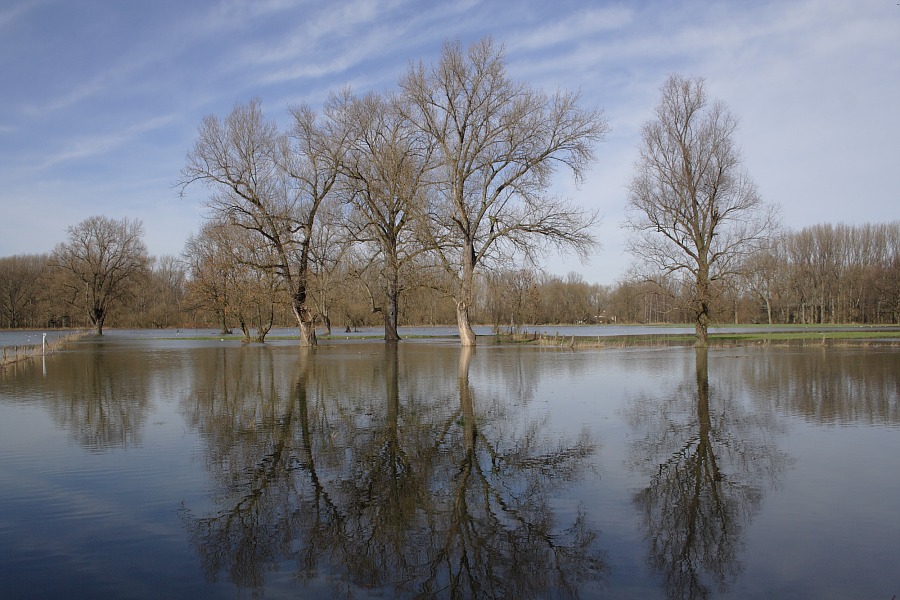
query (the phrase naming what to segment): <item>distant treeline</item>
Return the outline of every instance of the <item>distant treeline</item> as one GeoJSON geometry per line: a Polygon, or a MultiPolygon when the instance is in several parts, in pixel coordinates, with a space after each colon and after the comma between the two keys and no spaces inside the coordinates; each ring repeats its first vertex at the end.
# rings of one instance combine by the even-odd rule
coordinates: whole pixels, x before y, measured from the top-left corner
{"type": "MultiPolygon", "coordinates": [[[[838,225],[822,224],[774,236],[768,247],[749,258],[741,270],[742,276],[716,282],[716,289],[719,299],[714,320],[720,323],[783,323],[787,324],[900,323],[900,221],[882,224],[838,225]]],[[[685,300],[690,298],[690,282],[658,276],[634,278],[611,289],[608,304],[612,315],[621,322],[688,322],[690,313],[685,300]]]]}
{"type": "MultiPolygon", "coordinates": [[[[847,225],[818,225],[778,236],[767,250],[753,257],[744,278],[717,282],[716,292],[720,298],[714,321],[721,323],[900,323],[900,222],[881,224],[847,225]]],[[[562,277],[525,269],[516,269],[480,274],[478,300],[474,316],[477,323],[506,327],[533,324],[589,323],[681,323],[690,321],[689,282],[662,276],[630,276],[611,286],[587,283],[577,272],[562,277]]],[[[242,273],[238,265],[220,265],[226,284],[216,292],[198,271],[189,246],[183,257],[150,258],[148,268],[135,276],[120,300],[111,307],[108,323],[117,327],[156,328],[177,327],[256,328],[255,323],[269,320],[268,310],[275,325],[294,326],[286,292],[276,286],[259,286],[258,274],[242,273]]],[[[53,267],[50,254],[0,257],[0,328],[91,327],[84,296],[65,281],[66,273],[53,267]]],[[[337,264],[316,273],[312,290],[320,327],[351,328],[382,325],[384,319],[372,310],[371,290],[357,266],[337,264]]],[[[454,324],[456,307],[430,273],[427,280],[410,276],[399,314],[401,325],[454,324]]]]}

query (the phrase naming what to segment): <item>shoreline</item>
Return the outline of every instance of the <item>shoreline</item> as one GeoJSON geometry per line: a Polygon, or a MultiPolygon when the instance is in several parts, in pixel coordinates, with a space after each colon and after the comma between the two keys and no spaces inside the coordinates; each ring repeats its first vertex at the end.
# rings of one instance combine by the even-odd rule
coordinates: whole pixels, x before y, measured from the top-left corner
{"type": "MultiPolygon", "coordinates": [[[[9,366],[31,359],[50,355],[57,351],[67,344],[88,335],[85,331],[76,331],[56,338],[49,342],[40,344],[30,344],[7,346],[3,346],[0,350],[0,369],[4,369],[9,366]]],[[[41,330],[28,330],[38,332],[41,330]]]]}
{"type": "MultiPolygon", "coordinates": [[[[753,325],[739,326],[717,326],[728,331],[709,333],[709,348],[745,346],[817,346],[900,347],[900,325],[869,325],[775,326],[767,331],[765,326],[753,325]]],[[[572,332],[579,326],[530,326],[511,331],[507,329],[488,333],[477,333],[478,346],[520,345],[574,350],[578,349],[679,347],[694,346],[694,335],[683,332],[664,333],[667,329],[684,328],[684,325],[659,326],[657,332],[615,333],[600,335],[572,332]],[[551,329],[560,329],[551,333],[547,331],[551,329]]],[[[203,330],[111,329],[103,337],[138,340],[153,339],[172,341],[223,341],[244,344],[241,334],[221,334],[203,330]]],[[[50,355],[69,343],[91,336],[91,331],[80,330],[67,333],[43,344],[20,344],[0,347],[0,368],[40,356],[50,355]]],[[[361,342],[385,342],[382,330],[372,328],[349,335],[335,332],[330,335],[321,334],[317,337],[322,345],[361,342]]],[[[458,343],[458,335],[449,331],[450,327],[434,327],[438,331],[424,332],[412,326],[406,336],[401,332],[402,339],[419,343],[431,340],[458,343]]],[[[275,342],[279,345],[300,339],[296,334],[286,335],[282,329],[268,337],[264,343],[275,342]]],[[[647,327],[638,325],[634,329],[643,329],[647,327]]],[[[38,334],[41,330],[28,330],[38,334]]]]}
{"type": "MultiPolygon", "coordinates": [[[[748,346],[873,346],[900,347],[900,326],[896,330],[884,331],[855,332],[839,331],[811,331],[752,333],[740,334],[726,333],[709,335],[709,348],[748,346]]],[[[678,347],[693,346],[695,337],[679,334],[659,335],[601,336],[570,336],[535,334],[498,334],[493,337],[495,344],[528,345],[543,347],[577,349],[659,347],[678,347]]]]}

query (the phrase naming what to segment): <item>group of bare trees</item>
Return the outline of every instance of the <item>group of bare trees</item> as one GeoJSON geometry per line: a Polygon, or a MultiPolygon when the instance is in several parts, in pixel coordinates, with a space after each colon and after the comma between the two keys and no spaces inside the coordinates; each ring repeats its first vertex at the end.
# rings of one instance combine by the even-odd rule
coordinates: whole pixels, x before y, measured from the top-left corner
{"type": "MultiPolygon", "coordinates": [[[[712,284],[712,323],[900,323],[900,222],[862,225],[823,224],[777,235],[767,247],[750,257],[743,276],[712,284]]],[[[293,319],[285,292],[253,278],[267,273],[215,258],[216,254],[197,246],[200,236],[191,237],[185,257],[149,257],[146,269],[134,275],[127,293],[109,307],[110,322],[117,327],[214,327],[227,330],[240,326],[245,340],[264,339],[270,318],[278,327],[288,325],[293,319]]],[[[588,323],[683,323],[692,321],[692,287],[676,275],[647,279],[643,274],[608,286],[587,282],[577,273],[560,276],[523,268],[490,271],[477,278],[477,310],[472,313],[473,322],[505,328],[533,325],[588,323]]],[[[44,255],[0,257],[0,327],[91,327],[86,296],[64,282],[69,278],[44,255]]],[[[379,264],[337,257],[326,260],[316,257],[317,264],[338,266],[314,273],[312,292],[322,332],[328,315],[343,328],[372,327],[383,322],[382,314],[372,311],[379,264]]],[[[409,325],[452,324],[456,313],[455,303],[439,290],[420,286],[399,307],[399,322],[409,325]]],[[[407,264],[404,282],[422,281],[423,275],[407,264]]],[[[218,255],[226,258],[240,245],[228,245],[218,255]]]]}
{"type": "Polygon", "coordinates": [[[900,321],[900,222],[875,224],[849,225],[822,224],[783,234],[753,257],[745,283],[748,289],[756,294],[765,307],[768,320],[811,324],[832,323],[895,323],[900,321]]]}
{"type": "Polygon", "coordinates": [[[508,78],[503,51],[487,38],[465,49],[457,43],[447,43],[436,65],[411,65],[395,93],[357,97],[347,90],[332,95],[320,115],[304,105],[291,109],[291,126],[283,132],[263,116],[259,101],[237,105],[224,120],[212,115],[204,119],[179,182],[182,188],[202,181],[211,192],[207,202],[214,227],[238,230],[234,240],[241,249],[230,261],[273,276],[278,287],[288,296],[303,345],[316,345],[316,316],[327,319],[328,274],[337,270],[352,276],[369,291],[373,310],[383,314],[386,340],[396,340],[401,293],[413,285],[441,290],[454,301],[461,344],[475,345],[470,312],[476,301],[476,274],[480,269],[534,259],[547,243],[584,254],[597,243],[591,232],[596,216],[550,194],[551,180],[560,165],[580,179],[592,158],[592,146],[602,138],[608,126],[599,111],[581,108],[578,94],[558,92],[552,96],[508,78]]]}
{"type": "Polygon", "coordinates": [[[238,324],[246,340],[264,341],[270,329],[291,319],[299,326],[301,345],[315,346],[317,325],[330,335],[333,318],[350,328],[382,320],[386,340],[398,340],[398,324],[457,324],[462,346],[474,346],[473,319],[498,326],[569,322],[693,322],[699,346],[706,346],[709,322],[897,322],[900,317],[900,224],[819,226],[780,234],[776,208],[763,202],[745,170],[734,138],[738,121],[722,102],[709,100],[703,79],[671,75],[663,84],[654,117],[642,127],[642,144],[629,189],[624,227],[631,232],[627,247],[638,260],[632,277],[612,287],[589,285],[574,273],[564,280],[534,270],[541,253],[552,247],[585,255],[598,244],[592,231],[598,216],[552,194],[552,180],[561,167],[580,181],[608,127],[600,110],[582,108],[578,94],[561,92],[550,95],[506,75],[504,52],[488,38],[465,48],[448,42],[435,65],[412,64],[393,92],[355,96],[349,89],[332,94],[319,113],[306,106],[292,107],[287,129],[264,117],[259,100],[237,105],[224,119],[210,114],[203,120],[178,182],[182,191],[198,182],[206,186],[208,215],[199,232],[188,239],[181,259],[148,257],[140,222],[92,217],[69,229],[69,238],[49,255],[0,258],[0,316],[8,327],[86,323],[100,333],[110,312],[122,311],[123,323],[141,326],[206,323],[211,315],[223,333],[238,324]]]}

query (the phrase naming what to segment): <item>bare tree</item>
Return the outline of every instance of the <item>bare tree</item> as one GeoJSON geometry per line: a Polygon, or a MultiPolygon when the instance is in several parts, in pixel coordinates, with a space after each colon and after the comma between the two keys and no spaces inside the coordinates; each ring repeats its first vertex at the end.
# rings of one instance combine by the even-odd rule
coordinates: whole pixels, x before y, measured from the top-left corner
{"type": "Polygon", "coordinates": [[[325,335],[332,335],[332,311],[340,296],[346,296],[348,287],[347,266],[347,254],[351,251],[354,240],[348,235],[345,207],[337,196],[323,202],[318,211],[319,215],[314,226],[310,248],[310,269],[312,274],[309,295],[313,297],[319,319],[323,326],[325,335]]]}
{"type": "Polygon", "coordinates": [[[463,50],[459,43],[446,43],[438,63],[430,68],[422,64],[412,66],[401,82],[402,92],[412,108],[410,118],[435,144],[435,202],[430,206],[431,240],[443,265],[455,281],[454,295],[461,345],[472,346],[477,342],[468,316],[475,297],[475,273],[478,266],[508,263],[513,253],[532,259],[542,250],[541,241],[584,254],[597,243],[591,232],[596,216],[548,192],[557,166],[568,167],[579,181],[593,157],[592,147],[607,132],[607,124],[600,111],[582,109],[578,93],[559,92],[550,96],[523,83],[513,82],[506,73],[504,52],[488,37],[463,50]]]}
{"type": "Polygon", "coordinates": [[[98,335],[102,335],[104,323],[111,306],[120,301],[130,292],[129,285],[134,278],[147,270],[149,259],[143,240],[143,227],[139,220],[130,221],[126,218],[118,220],[100,216],[93,216],[74,226],[68,227],[68,242],[58,244],[51,255],[51,264],[65,271],[68,276],[63,284],[74,292],[74,297],[83,294],[88,316],[98,335]]]}
{"type": "Polygon", "coordinates": [[[715,281],[738,274],[745,258],[754,252],[775,231],[776,211],[762,202],[754,184],[742,169],[740,152],[734,142],[737,120],[722,102],[709,103],[702,79],[671,75],[661,87],[661,97],[653,119],[643,125],[642,144],[635,175],[630,184],[626,226],[633,231],[627,246],[634,255],[665,274],[681,274],[690,286],[697,347],[708,346],[708,328],[715,281]]]}
{"type": "Polygon", "coordinates": [[[282,281],[273,270],[260,268],[255,265],[273,262],[272,258],[264,255],[271,248],[255,243],[252,232],[220,219],[205,221],[199,233],[188,238],[183,255],[189,266],[191,295],[196,303],[215,312],[222,334],[231,333],[227,322],[236,320],[243,334],[243,343],[252,341],[263,343],[274,322],[276,302],[283,300],[280,285],[282,281]],[[255,329],[255,336],[251,334],[251,329],[255,329]]]}
{"type": "Polygon", "coordinates": [[[222,335],[229,334],[228,320],[231,302],[230,297],[234,288],[233,279],[233,269],[227,259],[227,251],[222,230],[228,225],[223,221],[207,220],[201,227],[199,233],[190,235],[187,240],[182,255],[187,264],[189,278],[188,289],[193,301],[197,304],[214,312],[222,335]]]}
{"type": "Polygon", "coordinates": [[[778,277],[783,275],[779,255],[780,238],[773,238],[772,243],[763,247],[748,257],[745,263],[743,277],[749,290],[764,304],[768,324],[773,325],[773,299],[778,289],[778,277]]]}
{"type": "Polygon", "coordinates": [[[347,136],[330,113],[321,121],[313,110],[305,106],[291,108],[294,123],[283,144],[282,163],[288,177],[289,189],[292,196],[303,199],[293,230],[298,243],[293,252],[293,258],[296,265],[296,276],[286,280],[291,291],[292,308],[301,326],[301,345],[317,345],[314,324],[315,316],[309,308],[308,295],[312,244],[315,233],[315,221],[319,208],[332,193],[347,146],[347,136]]]}
{"type": "Polygon", "coordinates": [[[431,144],[429,138],[413,126],[404,113],[400,97],[386,98],[372,93],[360,98],[344,97],[336,111],[345,122],[351,140],[349,150],[343,162],[342,171],[347,182],[346,193],[352,210],[349,222],[353,239],[373,247],[380,263],[383,302],[373,300],[373,310],[383,314],[386,340],[398,340],[399,299],[404,284],[401,272],[423,248],[415,239],[415,225],[421,218],[425,192],[424,179],[430,167],[431,144]]]}
{"type": "Polygon", "coordinates": [[[202,122],[194,148],[188,155],[179,185],[183,188],[195,181],[203,181],[214,193],[207,202],[214,214],[254,234],[256,243],[267,248],[263,255],[272,260],[254,266],[277,273],[290,293],[292,309],[300,329],[300,344],[306,346],[316,346],[315,314],[308,300],[310,268],[310,248],[316,216],[319,207],[334,185],[343,149],[342,137],[328,122],[322,123],[314,111],[304,106],[292,108],[293,126],[287,135],[279,134],[275,124],[265,120],[258,100],[236,106],[224,121],[209,115],[202,122]]]}

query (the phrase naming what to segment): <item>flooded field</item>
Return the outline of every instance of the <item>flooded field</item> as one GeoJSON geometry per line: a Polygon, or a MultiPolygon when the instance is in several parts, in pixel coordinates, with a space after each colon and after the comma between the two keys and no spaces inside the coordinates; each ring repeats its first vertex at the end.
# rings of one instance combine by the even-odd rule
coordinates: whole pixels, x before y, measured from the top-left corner
{"type": "Polygon", "coordinates": [[[895,348],[830,347],[648,348],[574,351],[484,343],[471,353],[452,340],[406,340],[394,345],[358,339],[329,341],[307,352],[286,340],[263,345],[115,334],[84,339],[47,358],[18,363],[0,375],[0,598],[434,597],[439,598],[885,598],[900,594],[900,476],[900,351],[895,348]]]}

